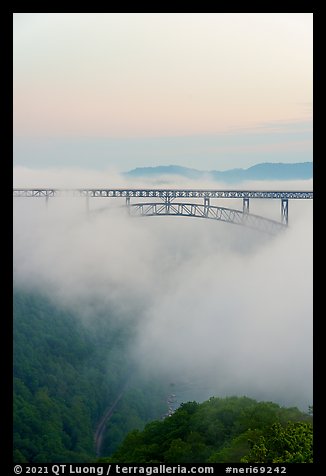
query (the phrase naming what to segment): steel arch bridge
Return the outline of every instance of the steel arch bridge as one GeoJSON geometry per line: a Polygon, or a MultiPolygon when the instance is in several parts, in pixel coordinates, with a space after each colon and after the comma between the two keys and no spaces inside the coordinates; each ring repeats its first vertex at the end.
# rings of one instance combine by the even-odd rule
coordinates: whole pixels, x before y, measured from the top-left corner
{"type": "Polygon", "coordinates": [[[177,189],[111,188],[107,189],[91,188],[70,189],[40,188],[13,188],[13,197],[44,197],[47,204],[49,197],[64,196],[77,196],[86,197],[86,205],[89,212],[89,198],[125,198],[128,213],[132,216],[184,216],[211,219],[249,227],[273,234],[288,227],[288,203],[290,199],[301,200],[313,199],[313,191],[268,191],[246,190],[219,190],[197,189],[177,189]],[[281,221],[272,220],[249,212],[249,199],[277,199],[281,201],[281,221]],[[211,204],[210,199],[242,199],[243,205],[242,210],[222,207],[211,204]],[[131,203],[131,198],[144,199],[151,198],[150,202],[131,203]],[[203,198],[203,203],[195,203],[191,200],[203,198]],[[175,203],[175,199],[189,200],[175,203]]]}
{"type": "Polygon", "coordinates": [[[280,222],[262,217],[258,215],[242,212],[244,211],[229,208],[192,203],[149,203],[139,203],[130,205],[128,211],[131,216],[180,216],[202,218],[222,221],[233,224],[242,225],[270,233],[275,233],[280,230],[284,229],[287,225],[280,222]]]}

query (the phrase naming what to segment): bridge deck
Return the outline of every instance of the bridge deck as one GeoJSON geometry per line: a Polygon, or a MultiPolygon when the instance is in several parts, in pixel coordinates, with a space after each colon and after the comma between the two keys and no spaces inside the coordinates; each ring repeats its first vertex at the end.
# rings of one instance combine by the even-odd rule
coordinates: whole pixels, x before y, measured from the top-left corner
{"type": "Polygon", "coordinates": [[[203,189],[165,189],[129,188],[88,188],[70,189],[48,188],[13,188],[13,197],[47,197],[65,194],[70,194],[91,197],[108,197],[117,198],[122,197],[178,198],[225,198],[277,199],[313,199],[313,191],[276,191],[254,190],[225,190],[203,189]]]}

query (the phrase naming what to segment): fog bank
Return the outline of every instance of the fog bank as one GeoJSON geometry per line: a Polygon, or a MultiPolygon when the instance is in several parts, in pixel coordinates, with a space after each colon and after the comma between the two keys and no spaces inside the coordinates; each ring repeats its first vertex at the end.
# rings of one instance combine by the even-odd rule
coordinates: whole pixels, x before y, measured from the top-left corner
{"type": "MultiPolygon", "coordinates": [[[[236,225],[184,217],[129,218],[124,208],[124,199],[90,199],[91,212],[87,217],[83,198],[52,198],[46,207],[44,199],[14,198],[14,285],[45,292],[62,305],[70,307],[85,315],[85,325],[92,325],[98,313],[106,309],[114,312],[117,320],[127,319],[135,323],[136,333],[130,355],[146,375],[162,375],[175,383],[180,398],[206,399],[213,395],[243,395],[300,407],[305,410],[312,404],[312,201],[291,200],[289,204],[290,226],[284,233],[274,237],[236,225]]],[[[87,176],[77,172],[72,175],[59,171],[42,176],[43,172],[20,172],[16,176],[16,186],[108,186],[108,177],[96,174],[87,176]]],[[[280,201],[250,201],[250,209],[274,219],[280,216],[280,201]]],[[[311,183],[284,184],[281,189],[312,189],[311,183]]],[[[127,183],[117,174],[111,174],[109,186],[119,186],[127,183]]],[[[205,188],[208,183],[192,183],[190,187],[205,188]]],[[[268,183],[267,189],[280,189],[279,184],[268,183]]],[[[229,199],[227,206],[233,206],[229,199]]]]}

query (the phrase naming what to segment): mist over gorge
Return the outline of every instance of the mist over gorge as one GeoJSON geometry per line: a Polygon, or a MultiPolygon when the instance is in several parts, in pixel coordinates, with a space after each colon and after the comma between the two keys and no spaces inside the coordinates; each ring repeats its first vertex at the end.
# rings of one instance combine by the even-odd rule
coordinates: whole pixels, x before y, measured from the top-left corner
{"type": "MultiPolygon", "coordinates": [[[[129,350],[131,362],[145,375],[161,376],[186,389],[181,397],[202,400],[214,395],[247,395],[254,398],[272,400],[281,404],[298,406],[305,410],[312,402],[312,201],[289,200],[290,226],[285,232],[273,237],[236,225],[179,217],[130,218],[120,206],[125,204],[121,199],[90,200],[92,213],[86,218],[84,199],[55,198],[46,205],[42,199],[14,199],[14,285],[19,288],[36,289],[50,297],[55,304],[79,311],[84,326],[91,327],[104,309],[113,309],[117,320],[131,322],[135,331],[129,350]]],[[[278,201],[251,200],[250,209],[274,218],[280,214],[278,201]]],[[[313,189],[310,181],[277,184],[272,182],[263,185],[268,189],[313,189]]],[[[67,176],[58,170],[56,175],[47,174],[47,185],[68,182],[67,176]]],[[[183,185],[195,188],[222,188],[207,182],[185,181],[183,185]]],[[[93,172],[92,181],[101,185],[105,179],[100,174],[93,172]]],[[[86,177],[75,174],[73,181],[80,184],[86,177]]],[[[42,171],[34,175],[35,182],[42,183],[42,171]]],[[[124,179],[114,175],[111,180],[117,185],[124,179]]],[[[169,182],[171,187],[177,187],[178,183],[169,182]]]]}
{"type": "Polygon", "coordinates": [[[28,465],[79,463],[96,464],[144,464],[287,463],[311,463],[319,459],[313,447],[312,345],[313,297],[313,13],[13,13],[13,376],[7,388],[13,391],[13,456],[15,471],[28,465]]]}

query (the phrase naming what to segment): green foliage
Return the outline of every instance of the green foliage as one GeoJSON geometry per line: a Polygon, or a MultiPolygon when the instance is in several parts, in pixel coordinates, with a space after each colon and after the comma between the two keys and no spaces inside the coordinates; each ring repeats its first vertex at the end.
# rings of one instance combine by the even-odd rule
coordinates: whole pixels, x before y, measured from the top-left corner
{"type": "Polygon", "coordinates": [[[78,316],[55,305],[44,297],[18,291],[14,295],[14,463],[79,463],[95,461],[94,434],[97,423],[121,393],[121,398],[111,418],[103,439],[102,452],[108,456],[99,460],[117,463],[161,463],[266,462],[312,462],[312,415],[300,412],[297,408],[284,408],[272,402],[259,402],[247,397],[212,398],[204,403],[190,402],[182,404],[173,415],[162,420],[154,420],[166,412],[167,383],[146,381],[131,367],[127,351],[134,330],[127,320],[117,320],[109,313],[97,317],[92,326],[82,325],[78,316]]]}
{"type": "Polygon", "coordinates": [[[28,462],[32,463],[51,462],[90,462],[95,459],[94,436],[96,425],[105,411],[114,401],[128,378],[130,383],[116,409],[103,442],[106,454],[110,454],[132,428],[143,428],[145,423],[165,412],[164,391],[161,385],[155,384],[148,393],[149,384],[144,383],[134,371],[134,379],[130,378],[130,363],[126,351],[132,331],[127,322],[115,323],[114,315],[96,316],[96,322],[91,325],[82,325],[80,318],[52,303],[44,297],[15,290],[14,297],[14,451],[15,463],[28,462]]]}
{"type": "Polygon", "coordinates": [[[147,463],[152,462],[171,463],[200,463],[260,461],[269,457],[270,451],[274,462],[283,462],[287,461],[300,462],[310,461],[311,455],[310,439],[311,417],[295,408],[284,408],[272,402],[259,402],[246,397],[214,398],[200,404],[193,402],[185,403],[171,416],[166,418],[162,421],[155,421],[145,426],[144,430],[130,433],[117,450],[111,457],[102,460],[115,463],[147,463]],[[272,437],[274,444],[272,453],[271,445],[272,437]]]}
{"type": "Polygon", "coordinates": [[[217,462],[222,463],[235,462],[239,462],[243,456],[249,451],[250,447],[250,440],[256,440],[261,433],[258,429],[254,430],[248,429],[250,430],[245,431],[238,436],[236,436],[217,452],[213,452],[208,459],[208,463],[213,463],[217,462]]]}
{"type": "Polygon", "coordinates": [[[254,443],[248,454],[241,459],[241,462],[250,463],[250,462],[261,463],[277,463],[281,462],[290,463],[313,463],[313,457],[312,449],[313,441],[313,433],[312,424],[307,422],[289,422],[285,427],[279,423],[275,423],[268,429],[264,435],[259,437],[258,441],[254,443]]]}
{"type": "MultiPolygon", "coordinates": [[[[17,293],[14,297],[14,441],[15,457],[30,462],[46,462],[57,461],[86,462],[93,451],[93,443],[92,434],[93,426],[104,407],[104,401],[97,398],[89,384],[91,366],[87,364],[88,357],[95,358],[87,334],[81,330],[73,316],[59,311],[43,298],[17,293]],[[77,396],[83,394],[83,398],[77,396]]],[[[91,378],[92,383],[105,389],[102,383],[104,368],[100,366],[96,375],[91,378]]]]}

